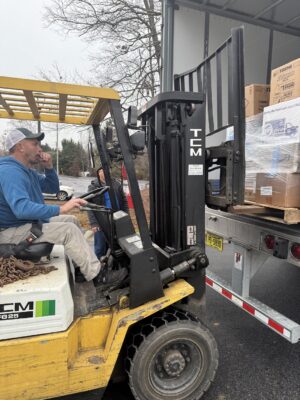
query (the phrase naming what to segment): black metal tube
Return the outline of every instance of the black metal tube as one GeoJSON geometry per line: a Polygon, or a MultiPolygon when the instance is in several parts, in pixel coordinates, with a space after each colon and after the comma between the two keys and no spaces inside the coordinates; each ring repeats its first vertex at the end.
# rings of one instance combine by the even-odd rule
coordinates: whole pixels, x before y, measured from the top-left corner
{"type": "Polygon", "coordinates": [[[162,83],[161,88],[163,92],[172,90],[173,68],[174,29],[174,0],[164,0],[162,10],[163,17],[162,36],[162,83]]]}
{"type": "Polygon", "coordinates": [[[110,111],[115,125],[118,138],[121,149],[124,159],[124,164],[126,171],[130,190],[137,219],[137,222],[142,243],[144,249],[151,249],[152,245],[142,200],[141,194],[135,172],[134,162],[133,162],[131,146],[129,136],[128,129],[125,124],[122,113],[120,102],[116,100],[110,100],[110,111]]]}
{"type": "Polygon", "coordinates": [[[163,284],[166,284],[174,280],[179,277],[184,273],[191,270],[193,266],[194,266],[196,262],[196,258],[192,258],[192,259],[185,261],[182,262],[176,265],[171,268],[168,268],[160,272],[160,274],[161,280],[163,284]]]}

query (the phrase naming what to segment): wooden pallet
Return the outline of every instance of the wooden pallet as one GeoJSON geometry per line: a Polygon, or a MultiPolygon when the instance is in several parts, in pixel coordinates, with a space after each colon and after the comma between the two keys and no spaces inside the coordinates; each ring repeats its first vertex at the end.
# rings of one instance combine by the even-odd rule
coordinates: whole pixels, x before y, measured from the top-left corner
{"type": "Polygon", "coordinates": [[[300,209],[296,208],[287,208],[267,205],[253,202],[247,200],[244,205],[239,205],[231,207],[230,211],[236,214],[250,215],[254,215],[261,218],[286,224],[296,224],[300,223],[300,209]]]}

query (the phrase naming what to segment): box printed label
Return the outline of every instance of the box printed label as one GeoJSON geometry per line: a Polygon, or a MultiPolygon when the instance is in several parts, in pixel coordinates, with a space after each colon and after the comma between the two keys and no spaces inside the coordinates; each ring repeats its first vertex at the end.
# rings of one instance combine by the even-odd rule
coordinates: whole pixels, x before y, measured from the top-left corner
{"type": "Polygon", "coordinates": [[[263,196],[272,196],[272,186],[264,186],[266,187],[261,187],[260,190],[260,194],[263,196]]]}

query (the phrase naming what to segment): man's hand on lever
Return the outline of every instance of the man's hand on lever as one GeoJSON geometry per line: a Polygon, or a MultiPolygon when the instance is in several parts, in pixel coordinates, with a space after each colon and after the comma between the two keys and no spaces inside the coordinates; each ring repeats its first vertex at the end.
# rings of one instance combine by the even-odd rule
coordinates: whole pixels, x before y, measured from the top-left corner
{"type": "Polygon", "coordinates": [[[65,203],[64,205],[60,206],[60,214],[65,214],[74,209],[75,208],[79,208],[86,205],[87,203],[87,201],[83,199],[77,198],[73,198],[65,203]]]}

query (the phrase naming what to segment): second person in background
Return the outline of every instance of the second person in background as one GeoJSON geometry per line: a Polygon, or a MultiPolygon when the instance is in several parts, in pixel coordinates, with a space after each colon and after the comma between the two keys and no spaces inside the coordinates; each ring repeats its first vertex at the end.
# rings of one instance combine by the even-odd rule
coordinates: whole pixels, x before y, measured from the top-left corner
{"type": "MultiPolygon", "coordinates": [[[[104,234],[101,228],[98,223],[96,218],[93,212],[89,210],[88,215],[91,228],[94,234],[94,250],[96,255],[98,259],[106,254],[107,250],[107,245],[104,234]]],[[[112,183],[114,191],[116,195],[116,201],[118,209],[128,213],[128,203],[121,184],[118,180],[112,178],[112,183]]],[[[97,171],[98,177],[91,181],[91,183],[88,188],[89,192],[98,188],[106,185],[104,173],[103,168],[101,168],[97,171]]],[[[103,196],[96,197],[94,201],[97,204],[102,205],[106,207],[111,208],[111,204],[109,194],[107,191],[103,196]]]]}

